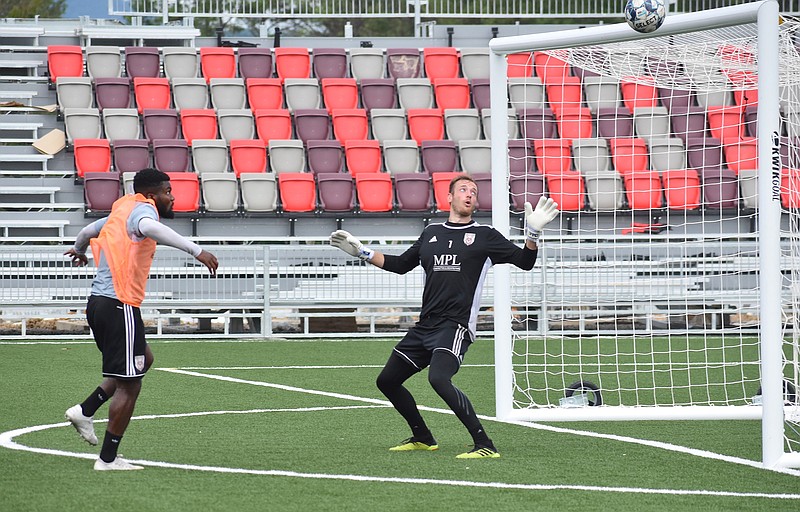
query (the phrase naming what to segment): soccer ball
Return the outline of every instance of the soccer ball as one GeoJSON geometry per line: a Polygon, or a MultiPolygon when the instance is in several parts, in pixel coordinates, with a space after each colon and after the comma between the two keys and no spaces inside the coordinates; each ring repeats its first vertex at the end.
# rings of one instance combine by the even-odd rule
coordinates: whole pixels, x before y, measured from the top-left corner
{"type": "Polygon", "coordinates": [[[666,16],[666,10],[664,0],[627,0],[625,7],[625,18],[629,25],[635,30],[642,33],[646,33],[653,32],[662,25],[666,16]]]}

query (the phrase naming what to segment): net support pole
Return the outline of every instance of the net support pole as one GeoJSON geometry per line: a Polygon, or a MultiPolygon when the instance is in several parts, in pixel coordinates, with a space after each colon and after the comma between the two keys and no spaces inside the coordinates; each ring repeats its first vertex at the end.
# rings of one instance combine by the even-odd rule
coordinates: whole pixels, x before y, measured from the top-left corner
{"type": "Polygon", "coordinates": [[[758,86],[759,90],[758,115],[758,159],[759,177],[758,186],[759,208],[758,212],[760,267],[759,287],[760,293],[760,334],[762,405],[762,463],[768,467],[776,466],[783,453],[782,339],[781,310],[780,224],[781,220],[780,186],[781,174],[779,108],[779,45],[778,36],[779,14],[777,1],[771,0],[760,3],[758,10],[757,24],[758,30],[758,86]]]}
{"type": "MultiPolygon", "coordinates": [[[[498,265],[493,268],[495,285],[494,289],[495,377],[496,417],[507,419],[513,408],[513,387],[511,314],[510,279],[510,268],[506,265],[498,265]]],[[[508,120],[507,115],[508,95],[506,87],[492,87],[490,93],[490,104],[492,115],[490,121],[491,137],[492,209],[492,224],[503,236],[510,237],[510,228],[508,180],[508,120]]],[[[506,83],[507,63],[504,55],[490,52],[490,74],[493,83],[506,83]]]]}

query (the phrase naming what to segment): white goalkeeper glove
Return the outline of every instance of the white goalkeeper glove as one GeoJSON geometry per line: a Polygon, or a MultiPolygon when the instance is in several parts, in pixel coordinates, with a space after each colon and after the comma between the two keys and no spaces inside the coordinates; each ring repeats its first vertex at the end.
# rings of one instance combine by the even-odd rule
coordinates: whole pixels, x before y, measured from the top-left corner
{"type": "Polygon", "coordinates": [[[550,198],[541,196],[534,211],[529,201],[524,204],[525,211],[526,233],[526,240],[537,243],[543,228],[557,216],[559,212],[557,203],[550,198]]]}
{"type": "Polygon", "coordinates": [[[375,253],[375,251],[366,247],[356,238],[348,232],[343,230],[337,230],[332,233],[330,237],[330,245],[338,248],[352,256],[356,257],[364,261],[368,261],[372,259],[375,253]]]}

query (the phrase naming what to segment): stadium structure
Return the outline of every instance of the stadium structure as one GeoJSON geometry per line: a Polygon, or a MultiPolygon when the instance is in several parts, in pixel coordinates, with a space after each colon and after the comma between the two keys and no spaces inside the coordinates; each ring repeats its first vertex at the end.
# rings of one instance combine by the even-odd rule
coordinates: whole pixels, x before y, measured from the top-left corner
{"type": "MultiPolygon", "coordinates": [[[[219,255],[220,273],[213,279],[192,259],[167,247],[158,250],[142,313],[153,336],[267,337],[395,336],[414,322],[424,281],[420,270],[401,276],[378,272],[327,245],[329,232],[345,228],[373,247],[395,254],[414,241],[424,226],[447,218],[447,184],[457,173],[468,172],[480,186],[477,218],[521,243],[523,204],[546,194],[558,201],[562,215],[545,231],[536,269],[527,273],[501,266],[489,274],[481,307],[478,335],[496,338],[498,417],[544,414],[547,419],[593,419],[586,405],[605,405],[606,418],[753,418],[761,415],[761,385],[786,401],[789,451],[797,454],[798,294],[800,179],[800,13],[792,2],[676,1],[664,26],[646,37],[624,26],[615,3],[563,2],[559,11],[544,10],[540,2],[516,2],[499,11],[497,2],[452,3],[431,1],[299,3],[287,12],[273,2],[161,2],[109,0],[109,14],[126,19],[0,19],[0,230],[0,332],[7,337],[89,336],[83,309],[94,269],[72,267],[63,254],[83,225],[107,214],[113,201],[131,190],[132,175],[150,165],[170,174],[178,215],[168,225],[219,255]],[[281,19],[395,17],[415,20],[408,38],[362,37],[347,23],[343,37],[303,38],[280,33],[281,19]],[[222,17],[265,19],[258,37],[202,37],[193,20],[222,17]],[[497,18],[497,25],[447,24],[476,18],[497,18]],[[762,381],[763,355],[778,370],[762,381]],[[776,31],[764,29],[773,8],[776,31]],[[527,23],[535,17],[569,24],[527,23]],[[708,18],[690,14],[710,8],[708,18]]],[[[775,464],[780,450],[772,443],[764,463],[775,464]]],[[[769,398],[773,422],[781,404],[769,398]]]]}

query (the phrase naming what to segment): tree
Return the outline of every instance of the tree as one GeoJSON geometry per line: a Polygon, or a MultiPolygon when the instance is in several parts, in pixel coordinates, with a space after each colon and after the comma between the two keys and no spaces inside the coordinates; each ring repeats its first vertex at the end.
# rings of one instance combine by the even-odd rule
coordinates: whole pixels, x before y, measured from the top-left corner
{"type": "Polygon", "coordinates": [[[33,18],[37,16],[44,18],[58,18],[62,17],[66,9],[66,0],[2,0],[0,3],[0,18],[33,18]]]}

